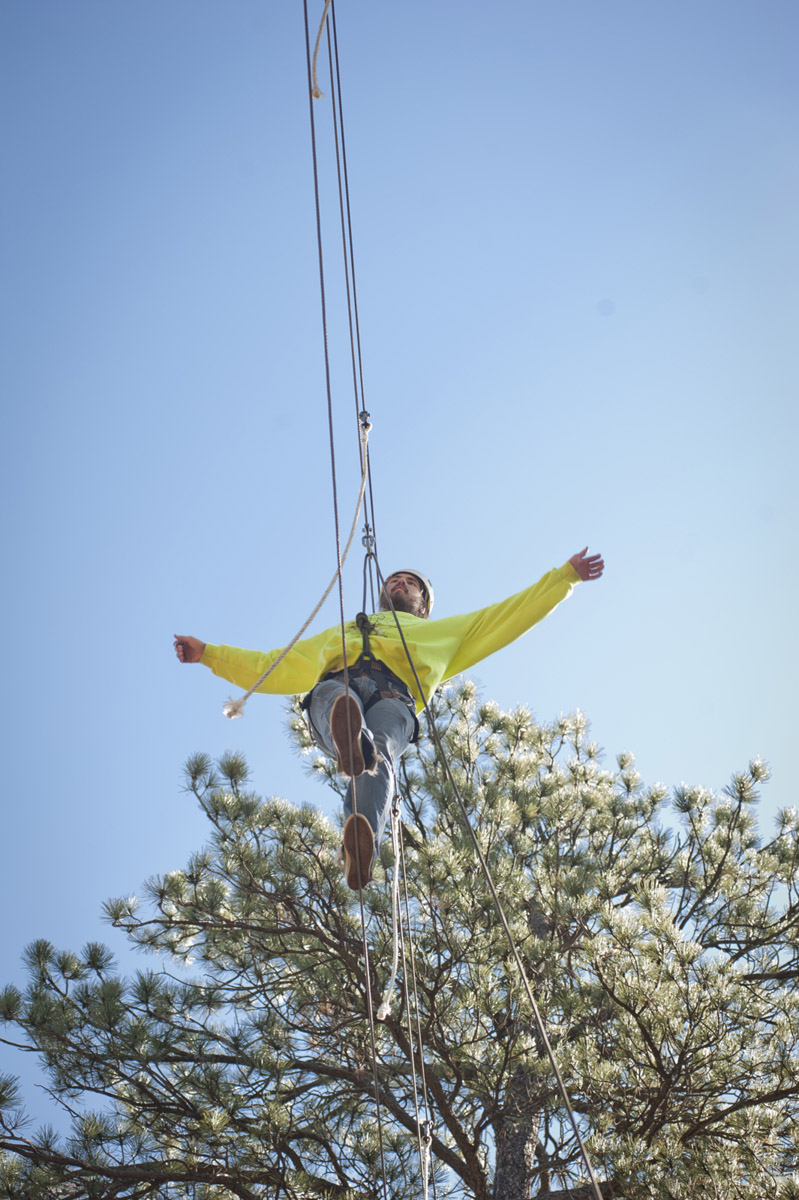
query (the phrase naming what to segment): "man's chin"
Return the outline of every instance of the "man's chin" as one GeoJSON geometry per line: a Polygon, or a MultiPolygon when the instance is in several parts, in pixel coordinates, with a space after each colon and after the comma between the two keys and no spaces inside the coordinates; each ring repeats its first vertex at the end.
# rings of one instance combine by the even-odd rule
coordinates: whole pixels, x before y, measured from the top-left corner
{"type": "Polygon", "coordinates": [[[391,605],[386,605],[387,610],[393,605],[394,610],[416,616],[420,615],[418,611],[418,603],[414,597],[402,592],[391,593],[391,605]]]}
{"type": "Polygon", "coordinates": [[[391,595],[391,600],[395,610],[407,613],[414,615],[416,605],[413,598],[402,592],[398,592],[391,595]]]}

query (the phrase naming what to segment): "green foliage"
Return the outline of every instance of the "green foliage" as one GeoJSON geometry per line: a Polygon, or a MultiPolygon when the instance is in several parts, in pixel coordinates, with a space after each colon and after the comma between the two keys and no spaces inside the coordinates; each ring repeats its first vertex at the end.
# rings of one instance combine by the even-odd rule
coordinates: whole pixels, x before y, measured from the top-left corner
{"type": "MultiPolygon", "coordinates": [[[[261,1200],[359,1200],[383,1197],[380,1134],[389,1200],[423,1195],[413,1088],[414,990],[407,947],[389,1015],[375,1026],[381,1121],[378,1131],[367,1011],[369,991],[376,1007],[390,969],[392,853],[385,844],[375,882],[364,894],[369,960],[364,958],[359,904],[344,885],[337,859],[340,833],[315,810],[250,792],[246,762],[230,752],[217,765],[198,754],[186,765],[186,783],[210,820],[210,841],[184,868],[147,881],[143,904],[129,897],[108,902],[106,914],[137,945],[167,958],[167,968],[119,979],[107,949],[90,943],[80,954],[61,952],[42,940],[27,949],[30,988],[0,994],[0,1020],[42,1058],[52,1090],[74,1116],[68,1139],[43,1131],[27,1136],[12,1080],[0,1080],[0,1197],[256,1197],[261,1200]]],[[[526,709],[503,713],[466,685],[441,696],[435,717],[457,783],[505,908],[578,1118],[608,1196],[661,1200],[797,1199],[799,900],[797,893],[799,818],[795,810],[780,812],[771,841],[757,835],[756,806],[767,768],[756,760],[720,794],[683,786],[673,795],[643,785],[627,752],[607,771],[581,714],[540,726],[526,709]]],[[[575,1195],[584,1180],[581,1160],[505,939],[441,765],[425,741],[402,766],[404,857],[438,1195],[500,1200],[575,1195]]],[[[341,789],[331,765],[313,758],[308,769],[341,789]]]]}

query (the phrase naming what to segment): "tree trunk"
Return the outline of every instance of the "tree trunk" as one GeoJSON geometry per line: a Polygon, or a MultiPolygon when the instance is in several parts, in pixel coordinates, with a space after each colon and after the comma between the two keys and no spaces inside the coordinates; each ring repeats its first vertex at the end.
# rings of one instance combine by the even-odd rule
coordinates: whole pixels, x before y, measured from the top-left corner
{"type": "Polygon", "coordinates": [[[496,1162],[493,1195],[493,1200],[530,1200],[535,1162],[535,1152],[538,1140],[538,1116],[541,1105],[531,1097],[526,1074],[521,1068],[517,1068],[507,1088],[505,1109],[495,1126],[496,1162]]]}

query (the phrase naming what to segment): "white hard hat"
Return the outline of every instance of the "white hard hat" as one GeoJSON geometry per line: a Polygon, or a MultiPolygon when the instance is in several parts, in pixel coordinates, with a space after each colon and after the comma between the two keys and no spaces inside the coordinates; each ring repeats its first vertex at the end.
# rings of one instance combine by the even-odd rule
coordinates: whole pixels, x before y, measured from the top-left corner
{"type": "Polygon", "coordinates": [[[384,587],[394,575],[401,574],[409,574],[418,580],[424,594],[428,617],[432,610],[434,602],[434,589],[429,579],[418,570],[410,568],[399,568],[388,575],[385,580],[384,587]]]}

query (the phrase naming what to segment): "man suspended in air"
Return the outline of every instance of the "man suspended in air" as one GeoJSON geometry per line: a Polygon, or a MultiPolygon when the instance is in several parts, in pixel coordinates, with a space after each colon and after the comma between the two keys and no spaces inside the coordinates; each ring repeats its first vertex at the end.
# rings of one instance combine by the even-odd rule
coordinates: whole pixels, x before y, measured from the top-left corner
{"type": "MultiPolygon", "coordinates": [[[[468,614],[429,621],[435,595],[429,581],[417,571],[401,570],[388,576],[380,596],[380,612],[345,627],[348,687],[345,683],[341,630],[338,626],[296,643],[258,690],[278,694],[308,693],[304,702],[314,740],[337,764],[339,774],[350,779],[344,802],[343,855],[347,885],[359,891],[371,880],[373,861],[386,826],[396,787],[396,764],[419,733],[416,714],[442,681],[459,674],[522,635],[570,595],[576,582],[599,579],[605,566],[600,554],[589,556],[586,548],[543,576],[536,584],[498,603],[468,614]]],[[[214,673],[240,687],[248,689],[281,654],[281,649],[265,653],[205,643],[195,638],[175,634],[174,647],[180,662],[206,664],[214,673]]]]}

